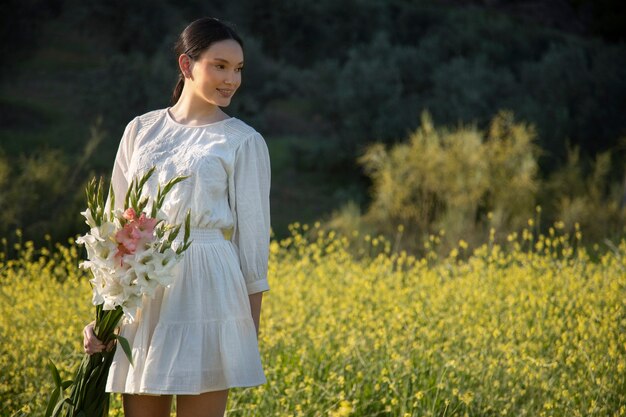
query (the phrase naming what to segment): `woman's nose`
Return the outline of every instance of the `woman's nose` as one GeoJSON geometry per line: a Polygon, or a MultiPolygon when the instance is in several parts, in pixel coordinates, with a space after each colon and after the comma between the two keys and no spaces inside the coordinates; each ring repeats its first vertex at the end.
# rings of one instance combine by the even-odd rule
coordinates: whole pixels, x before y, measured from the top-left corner
{"type": "Polygon", "coordinates": [[[229,85],[233,85],[237,83],[238,74],[230,73],[226,76],[225,83],[229,85]]]}

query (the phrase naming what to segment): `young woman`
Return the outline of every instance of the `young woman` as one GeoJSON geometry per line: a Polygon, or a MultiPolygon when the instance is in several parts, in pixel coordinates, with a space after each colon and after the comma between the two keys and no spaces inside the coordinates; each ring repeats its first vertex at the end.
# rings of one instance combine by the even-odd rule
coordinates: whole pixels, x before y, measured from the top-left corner
{"type": "MultiPolygon", "coordinates": [[[[124,412],[127,417],[165,417],[170,415],[172,396],[176,395],[178,417],[224,416],[229,387],[258,386],[266,382],[257,342],[263,291],[269,290],[267,276],[270,230],[269,196],[270,184],[270,159],[264,138],[254,129],[239,119],[226,114],[221,108],[229,105],[242,80],[243,42],[230,26],[214,18],[202,18],[191,23],[182,32],[175,47],[180,73],[173,95],[171,107],[155,110],[136,117],[125,128],[113,167],[112,177],[116,206],[120,207],[130,181],[153,166],[157,169],[145,186],[156,196],[157,184],[179,175],[190,175],[170,191],[163,206],[169,222],[182,223],[189,207],[192,214],[191,245],[176,270],[177,277],[172,287],[158,290],[154,299],[144,297],[143,306],[134,322],[121,324],[120,333],[131,342],[134,366],[130,365],[121,348],[116,351],[107,382],[107,392],[123,393],[124,412]],[[232,228],[231,240],[226,240],[221,230],[232,228]]],[[[84,347],[88,354],[111,348],[96,338],[91,323],[84,330],[84,347]]]]}

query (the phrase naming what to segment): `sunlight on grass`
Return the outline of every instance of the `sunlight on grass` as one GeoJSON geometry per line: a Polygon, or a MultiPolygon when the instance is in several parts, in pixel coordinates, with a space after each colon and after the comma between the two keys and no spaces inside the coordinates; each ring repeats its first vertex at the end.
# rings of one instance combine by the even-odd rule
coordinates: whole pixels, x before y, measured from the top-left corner
{"type": "MultiPolygon", "coordinates": [[[[259,341],[268,383],[260,387],[232,389],[228,406],[228,416],[570,416],[620,416],[626,413],[626,240],[592,263],[586,249],[579,247],[580,230],[568,235],[557,222],[546,235],[535,236],[528,230],[512,234],[502,246],[491,239],[471,254],[463,241],[444,258],[430,251],[420,259],[403,252],[393,253],[390,242],[381,237],[365,236],[355,255],[348,239],[313,225],[293,223],[287,239],[271,241],[270,291],[265,293],[259,341]]],[[[91,320],[90,289],[86,278],[77,266],[81,256],[72,242],[52,248],[36,248],[29,242],[17,245],[19,259],[9,260],[0,252],[0,416],[39,415],[53,381],[44,365],[49,356],[69,378],[71,366],[81,357],[82,326],[91,320]]],[[[112,416],[123,416],[118,395],[113,397],[112,416]]]]}

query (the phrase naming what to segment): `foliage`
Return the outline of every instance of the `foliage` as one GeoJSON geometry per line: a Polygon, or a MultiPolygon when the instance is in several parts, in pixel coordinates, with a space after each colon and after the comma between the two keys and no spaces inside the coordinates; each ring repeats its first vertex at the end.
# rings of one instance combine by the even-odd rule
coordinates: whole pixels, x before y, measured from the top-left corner
{"type": "MultiPolygon", "coordinates": [[[[137,52],[131,52],[126,54],[116,53],[111,53],[104,64],[83,72],[80,77],[84,85],[83,89],[85,105],[92,109],[93,114],[106,115],[103,121],[105,130],[114,132],[121,126],[125,126],[132,117],[129,116],[139,109],[154,109],[168,106],[172,91],[175,85],[176,77],[175,67],[171,66],[171,53],[165,44],[160,50],[151,55],[137,52]]],[[[108,139],[106,144],[112,149],[116,149],[119,142],[119,136],[113,136],[108,139]]]]}
{"type": "MultiPolygon", "coordinates": [[[[568,158],[564,167],[551,175],[542,191],[543,195],[542,200],[551,205],[549,213],[556,218],[562,219],[567,228],[578,222],[586,230],[586,234],[591,240],[598,241],[605,238],[626,233],[626,194],[625,184],[610,181],[609,175],[613,165],[610,151],[599,153],[588,169],[581,162],[579,145],[568,148],[568,158]]],[[[618,168],[623,168],[623,160],[621,164],[618,168]]]]}
{"type": "Polygon", "coordinates": [[[398,224],[404,224],[409,234],[420,237],[441,229],[446,230],[448,241],[455,242],[463,236],[471,236],[485,229],[486,213],[492,212],[494,218],[489,221],[500,230],[513,230],[521,227],[534,208],[536,191],[538,187],[535,136],[532,127],[514,121],[511,112],[500,112],[492,121],[488,132],[479,131],[475,126],[457,128],[453,131],[435,128],[428,113],[423,113],[421,127],[411,134],[406,143],[397,144],[388,151],[381,143],[370,145],[358,160],[372,180],[372,201],[365,217],[379,232],[392,233],[398,224]]]}
{"type": "Polygon", "coordinates": [[[84,2],[73,0],[66,0],[65,8],[72,11],[68,16],[72,25],[77,28],[83,33],[87,33],[100,41],[98,49],[101,54],[116,51],[125,54],[140,51],[146,52],[150,55],[161,47],[160,43],[164,35],[171,35],[178,30],[176,26],[180,18],[176,8],[169,4],[168,0],[136,0],[131,3],[115,0],[104,2],[84,2]]]}
{"type": "Polygon", "coordinates": [[[56,242],[78,231],[82,222],[79,212],[84,204],[82,186],[88,169],[87,163],[98,148],[104,136],[100,119],[91,128],[91,133],[81,153],[74,155],[67,154],[58,149],[42,149],[12,160],[0,152],[0,235],[9,237],[10,231],[20,228],[27,239],[38,239],[41,244],[41,235],[50,234],[56,242]]]}
{"type": "MultiPolygon", "coordinates": [[[[470,253],[464,240],[444,257],[430,251],[420,259],[392,248],[392,242],[373,236],[362,236],[362,250],[354,252],[345,236],[294,222],[289,238],[271,241],[269,280],[272,288],[264,297],[259,343],[268,384],[248,389],[233,389],[228,406],[230,416],[273,415],[315,416],[369,416],[373,415],[416,416],[456,415],[461,416],[621,416],[626,412],[626,239],[606,253],[590,253],[582,247],[580,229],[570,236],[559,222],[544,236],[526,228],[498,244],[492,238],[470,253]]],[[[81,330],[90,315],[90,289],[86,278],[76,267],[79,256],[71,240],[69,246],[57,244],[54,250],[34,247],[31,241],[19,246],[19,259],[8,261],[0,254],[0,336],[2,340],[0,362],[0,416],[42,416],[42,395],[53,384],[47,373],[39,372],[52,351],[55,362],[69,364],[80,356],[81,330]]],[[[122,416],[119,396],[115,396],[111,415],[122,416]]]]}
{"type": "MultiPolygon", "coordinates": [[[[516,19],[516,13],[504,13],[500,7],[451,7],[435,2],[352,0],[342,2],[297,0],[260,8],[251,0],[215,3],[192,0],[183,5],[164,0],[149,4],[143,0],[121,7],[119,2],[83,3],[71,0],[45,4],[38,0],[12,15],[11,31],[17,22],[45,20],[39,48],[17,48],[33,52],[29,60],[19,64],[24,68],[2,84],[2,112],[6,121],[0,134],[5,141],[8,162],[0,162],[0,179],[8,169],[11,184],[22,175],[17,155],[24,153],[27,159],[44,161],[55,174],[37,184],[25,178],[25,189],[55,189],[67,168],[51,166],[62,156],[45,157],[47,143],[59,148],[69,167],[82,139],[83,121],[104,115],[104,130],[113,133],[102,141],[97,157],[88,162],[97,173],[108,173],[124,125],[135,115],[168,105],[176,79],[176,61],[172,53],[173,42],[186,23],[202,15],[215,15],[235,24],[244,39],[246,60],[242,88],[227,111],[246,121],[270,138],[279,135],[297,135],[314,146],[293,146],[292,159],[322,180],[329,173],[343,180],[347,189],[359,191],[358,201],[364,200],[366,181],[354,160],[372,140],[392,146],[420,127],[420,113],[427,110],[438,127],[474,123],[478,129],[488,129],[494,113],[509,108],[519,119],[536,127],[536,144],[544,150],[538,162],[543,180],[567,163],[567,142],[579,145],[582,164],[611,149],[613,160],[625,157],[617,142],[626,127],[622,113],[626,105],[626,45],[570,33],[516,19]]],[[[57,231],[35,212],[34,222],[24,221],[17,212],[33,212],[30,206],[9,207],[5,231],[17,226],[34,238],[48,232],[61,239],[77,231],[76,198],[58,198],[52,211],[44,201],[45,212],[63,218],[57,231]]],[[[554,204],[542,203],[551,219],[562,216],[554,204]]],[[[78,195],[83,185],[77,181],[67,186],[68,195],[78,195]]],[[[606,182],[622,181],[616,169],[608,172],[606,182]]],[[[36,205],[42,200],[29,196],[13,201],[36,205]]],[[[38,45],[34,36],[23,33],[24,45],[38,45]]],[[[14,193],[1,186],[0,199],[14,193]]],[[[613,8],[602,20],[621,15],[613,8]]]]}
{"type": "Polygon", "coordinates": [[[30,233],[34,229],[41,234],[45,231],[40,229],[41,213],[50,213],[56,203],[56,199],[61,197],[66,190],[66,183],[69,173],[69,166],[63,154],[57,150],[35,152],[29,156],[23,156],[17,161],[12,161],[5,159],[3,163],[5,177],[2,182],[2,199],[0,203],[0,215],[2,219],[1,223],[5,233],[16,227],[27,229],[26,233],[30,233]]]}
{"type": "MultiPolygon", "coordinates": [[[[546,150],[543,172],[549,172],[566,158],[564,145],[567,138],[581,144],[583,151],[593,154],[614,146],[624,127],[620,111],[626,104],[626,78],[620,75],[626,63],[625,45],[606,45],[596,39],[583,39],[529,25],[523,25],[501,14],[474,9],[457,9],[403,4],[395,13],[401,14],[402,25],[385,19],[369,28],[360,42],[349,42],[349,36],[338,36],[326,45],[327,53],[316,60],[308,48],[301,51],[311,61],[300,67],[303,73],[302,83],[293,86],[309,98],[312,114],[319,114],[332,125],[329,130],[336,135],[338,148],[347,146],[356,152],[364,142],[375,140],[390,144],[399,140],[407,130],[416,129],[420,112],[428,110],[437,124],[448,125],[475,122],[482,128],[487,127],[493,114],[504,108],[512,110],[520,119],[535,125],[538,132],[537,143],[546,150]]],[[[394,13],[392,7],[378,11],[387,16],[394,13]]],[[[355,10],[355,18],[365,10],[355,10]]],[[[319,43],[325,38],[312,37],[319,43]]]]}
{"type": "Polygon", "coordinates": [[[0,80],[8,80],[13,78],[13,72],[19,70],[20,61],[27,57],[31,51],[41,44],[42,27],[46,21],[57,17],[60,10],[59,1],[30,0],[25,2],[14,0],[9,0],[2,3],[0,17],[0,25],[3,35],[0,39],[0,53],[4,56],[11,55],[12,59],[0,67],[0,80]]]}
{"type": "Polygon", "coordinates": [[[162,0],[147,7],[144,0],[120,8],[119,1],[93,4],[71,1],[58,6],[65,11],[60,18],[90,45],[96,65],[76,77],[79,93],[75,99],[87,102],[92,115],[105,114],[107,126],[111,131],[139,112],[166,105],[176,80],[176,61],[171,49],[177,35],[187,22],[202,15],[215,15],[235,24],[244,39],[247,60],[243,86],[230,111],[255,122],[255,126],[274,127],[266,119],[273,116],[274,101],[306,102],[302,109],[283,107],[284,117],[314,122],[308,126],[318,134],[330,133],[338,139],[338,148],[348,145],[354,152],[363,141],[380,140],[390,144],[417,126],[419,112],[428,109],[436,123],[447,125],[475,121],[483,128],[500,108],[509,108],[522,119],[537,126],[539,145],[549,150],[547,163],[551,166],[565,158],[563,142],[569,137],[593,154],[613,145],[625,127],[620,112],[626,102],[626,80],[621,74],[626,62],[625,46],[572,35],[536,25],[525,24],[504,13],[480,7],[447,7],[428,2],[383,2],[364,0],[310,2],[299,0],[258,9],[251,0],[222,3],[192,1],[183,6],[162,0]]]}
{"type": "Polygon", "coordinates": [[[440,230],[447,231],[440,250],[447,252],[462,237],[473,247],[479,243],[492,227],[505,235],[525,225],[526,219],[537,210],[548,223],[560,220],[571,230],[577,222],[585,229],[590,242],[618,240],[626,235],[626,208],[623,184],[610,178],[625,174],[618,156],[609,151],[598,154],[595,161],[590,164],[580,158],[579,146],[569,149],[567,164],[556,170],[545,181],[539,177],[538,158],[545,152],[536,146],[534,126],[515,121],[512,112],[502,111],[494,117],[486,131],[473,126],[460,126],[455,129],[435,128],[428,112],[422,114],[422,125],[403,142],[387,147],[382,143],[369,144],[358,160],[371,182],[371,200],[367,207],[358,200],[349,201],[329,215],[324,222],[324,229],[336,229],[348,236],[354,231],[391,237],[395,235],[398,225],[402,225],[404,237],[402,247],[415,255],[423,251],[420,243],[440,230]]]}

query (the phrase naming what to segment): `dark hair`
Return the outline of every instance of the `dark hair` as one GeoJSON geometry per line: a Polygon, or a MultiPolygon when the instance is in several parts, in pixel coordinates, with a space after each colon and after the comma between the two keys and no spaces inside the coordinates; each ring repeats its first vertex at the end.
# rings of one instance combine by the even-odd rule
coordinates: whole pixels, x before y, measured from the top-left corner
{"type": "MultiPolygon", "coordinates": [[[[243,41],[230,25],[216,18],[210,17],[206,17],[195,20],[191,23],[183,30],[174,46],[174,50],[176,59],[182,54],[187,54],[190,58],[194,60],[198,59],[205,49],[209,48],[214,43],[219,41],[231,39],[237,41],[243,50],[243,41]]],[[[179,99],[183,89],[185,77],[178,67],[179,72],[177,83],[173,91],[172,98],[172,105],[176,104],[179,99]]]]}

